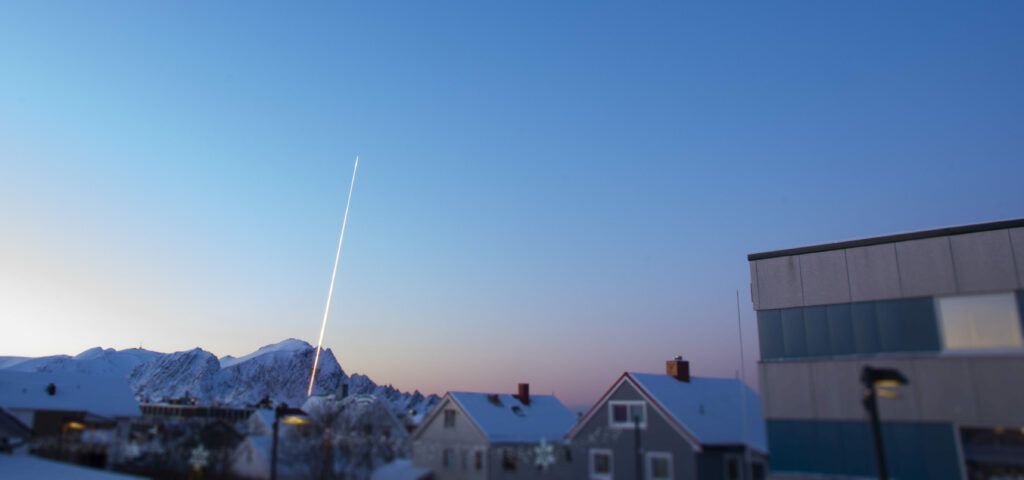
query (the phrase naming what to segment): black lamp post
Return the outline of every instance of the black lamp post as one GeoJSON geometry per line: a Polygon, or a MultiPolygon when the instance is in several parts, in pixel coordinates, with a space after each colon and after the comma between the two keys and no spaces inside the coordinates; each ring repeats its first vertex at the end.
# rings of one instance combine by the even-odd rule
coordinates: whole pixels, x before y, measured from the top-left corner
{"type": "Polygon", "coordinates": [[[897,387],[910,383],[905,376],[896,369],[876,368],[866,365],[861,372],[861,383],[868,389],[863,399],[863,405],[870,415],[874,439],[879,480],[888,480],[888,475],[881,430],[878,413],[877,397],[880,392],[884,397],[892,398],[896,396],[895,392],[884,390],[885,387],[897,387]],[[878,387],[884,388],[879,392],[878,387]]]}
{"type": "Polygon", "coordinates": [[[277,480],[277,461],[278,439],[279,423],[283,417],[285,423],[300,425],[308,423],[305,412],[300,409],[289,408],[286,403],[281,403],[275,410],[275,415],[273,425],[272,452],[271,465],[271,480],[277,480]]]}

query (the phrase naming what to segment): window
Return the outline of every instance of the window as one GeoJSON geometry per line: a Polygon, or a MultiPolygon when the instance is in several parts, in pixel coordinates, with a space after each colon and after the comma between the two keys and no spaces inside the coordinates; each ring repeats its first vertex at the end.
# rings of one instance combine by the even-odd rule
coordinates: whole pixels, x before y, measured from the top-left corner
{"type": "Polygon", "coordinates": [[[475,470],[482,470],[483,466],[483,452],[478,450],[474,452],[474,458],[475,470]]]}
{"type": "Polygon", "coordinates": [[[756,462],[752,464],[752,476],[753,480],[765,480],[765,468],[764,463],[756,462]]]}
{"type": "Polygon", "coordinates": [[[725,466],[724,466],[725,480],[741,480],[742,476],[741,469],[741,458],[734,455],[728,455],[724,457],[725,466]]]}
{"type": "Polygon", "coordinates": [[[592,480],[612,480],[612,451],[608,449],[591,449],[589,452],[590,461],[589,462],[589,478],[592,480]]]}
{"type": "Polygon", "coordinates": [[[449,409],[444,411],[444,428],[454,428],[455,424],[455,419],[456,413],[454,409],[449,409]]]}
{"type": "Polygon", "coordinates": [[[507,471],[512,471],[516,470],[516,465],[517,459],[515,449],[507,448],[503,449],[502,462],[503,469],[507,471]]]}
{"type": "Polygon", "coordinates": [[[614,428],[634,428],[638,423],[641,429],[646,427],[646,404],[642,401],[611,401],[609,404],[609,425],[614,428]]]}
{"type": "Polygon", "coordinates": [[[1018,348],[1022,346],[1021,328],[1016,299],[1012,293],[999,294],[975,295],[938,298],[937,303],[944,347],[949,350],[999,348],[1018,348]]]}
{"type": "Polygon", "coordinates": [[[668,480],[672,479],[672,455],[668,452],[648,452],[646,455],[647,459],[646,480],[668,480]]]}
{"type": "Polygon", "coordinates": [[[449,468],[453,468],[455,465],[455,453],[454,449],[448,448],[443,449],[442,462],[443,467],[449,468]]]}

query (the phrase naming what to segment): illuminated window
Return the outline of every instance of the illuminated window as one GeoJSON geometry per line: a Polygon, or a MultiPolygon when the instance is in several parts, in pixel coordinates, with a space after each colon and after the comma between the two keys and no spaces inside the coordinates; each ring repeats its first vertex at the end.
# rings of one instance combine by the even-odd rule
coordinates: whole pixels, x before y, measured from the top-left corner
{"type": "Polygon", "coordinates": [[[444,411],[444,428],[454,428],[455,424],[455,418],[456,414],[455,410],[449,409],[444,411]]]}
{"type": "Polygon", "coordinates": [[[612,480],[612,451],[608,449],[591,449],[589,452],[590,459],[589,464],[589,478],[592,480],[612,480]]]}
{"type": "Polygon", "coordinates": [[[937,299],[937,306],[942,332],[944,347],[951,350],[963,349],[1018,348],[1022,346],[1020,319],[1016,299],[1012,293],[946,297],[937,299]]]}
{"type": "Polygon", "coordinates": [[[646,480],[668,480],[672,479],[672,458],[671,453],[665,452],[649,452],[647,455],[647,462],[648,466],[646,472],[646,480]]]}
{"type": "Polygon", "coordinates": [[[637,424],[641,428],[646,428],[646,419],[645,402],[641,401],[611,401],[609,404],[609,423],[612,427],[619,428],[634,428],[637,424]]]}

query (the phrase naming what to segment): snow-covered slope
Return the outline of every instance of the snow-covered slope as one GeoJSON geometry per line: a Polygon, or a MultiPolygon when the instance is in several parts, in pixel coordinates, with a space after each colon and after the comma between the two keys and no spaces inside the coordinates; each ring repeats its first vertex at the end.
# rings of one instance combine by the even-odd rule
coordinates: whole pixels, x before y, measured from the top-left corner
{"type": "MultiPolygon", "coordinates": [[[[306,401],[309,376],[316,351],[315,347],[301,340],[288,339],[278,343],[265,346],[250,354],[238,358],[226,357],[219,359],[211,353],[199,348],[167,354],[138,349],[120,350],[93,348],[73,357],[65,355],[36,358],[0,357],[0,370],[125,376],[137,398],[145,402],[156,402],[187,397],[195,398],[200,405],[246,406],[257,403],[265,397],[294,406],[301,405],[306,401]]],[[[414,409],[418,416],[428,411],[440,399],[435,395],[425,396],[417,392],[405,393],[389,385],[380,387],[364,375],[347,376],[329,348],[321,351],[314,394],[329,394],[337,392],[342,383],[349,383],[349,394],[373,394],[388,404],[397,415],[405,416],[414,409]]]]}
{"type": "Polygon", "coordinates": [[[0,364],[0,369],[16,371],[31,372],[67,373],[126,377],[137,365],[162,354],[141,349],[125,349],[120,351],[96,347],[85,351],[73,357],[66,355],[59,355],[35,358],[4,357],[0,364]]]}

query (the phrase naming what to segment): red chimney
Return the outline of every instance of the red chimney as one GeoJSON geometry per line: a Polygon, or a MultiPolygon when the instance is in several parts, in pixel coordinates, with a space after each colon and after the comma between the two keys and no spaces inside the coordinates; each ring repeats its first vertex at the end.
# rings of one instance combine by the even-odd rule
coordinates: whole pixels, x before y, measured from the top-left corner
{"type": "Polygon", "coordinates": [[[517,396],[521,403],[528,406],[530,404],[529,383],[518,383],[518,394],[517,396]]]}
{"type": "Polygon", "coordinates": [[[686,382],[690,382],[689,362],[682,359],[682,356],[676,356],[674,359],[666,362],[666,374],[680,381],[686,382]]]}

